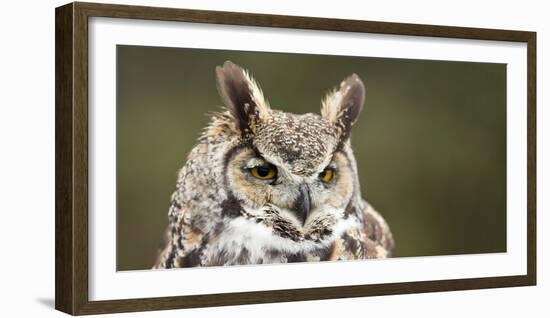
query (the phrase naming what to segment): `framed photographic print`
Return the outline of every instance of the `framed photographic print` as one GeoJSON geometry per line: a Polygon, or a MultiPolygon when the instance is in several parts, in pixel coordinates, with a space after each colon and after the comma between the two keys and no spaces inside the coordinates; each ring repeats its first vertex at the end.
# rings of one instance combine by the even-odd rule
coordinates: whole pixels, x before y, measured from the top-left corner
{"type": "Polygon", "coordinates": [[[536,36],[534,32],[146,7],[73,2],[56,9],[56,309],[75,315],[398,294],[536,285],[536,179],[536,36]]]}

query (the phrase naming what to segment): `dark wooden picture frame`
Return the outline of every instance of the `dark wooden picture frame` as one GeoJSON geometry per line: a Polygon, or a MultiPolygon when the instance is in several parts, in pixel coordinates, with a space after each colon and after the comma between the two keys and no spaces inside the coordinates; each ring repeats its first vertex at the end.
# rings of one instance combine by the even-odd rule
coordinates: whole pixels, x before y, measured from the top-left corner
{"type": "Polygon", "coordinates": [[[56,61],[56,197],[55,242],[56,246],[55,283],[55,309],[74,315],[200,307],[309,300],[414,293],[535,285],[536,281],[536,32],[440,26],[287,16],[147,7],[74,2],[56,9],[56,61]],[[527,43],[527,145],[527,275],[363,285],[201,295],[97,301],[90,301],[88,295],[89,278],[88,273],[88,21],[89,17],[104,17],[220,24],[371,33],[520,42],[527,43]]]}

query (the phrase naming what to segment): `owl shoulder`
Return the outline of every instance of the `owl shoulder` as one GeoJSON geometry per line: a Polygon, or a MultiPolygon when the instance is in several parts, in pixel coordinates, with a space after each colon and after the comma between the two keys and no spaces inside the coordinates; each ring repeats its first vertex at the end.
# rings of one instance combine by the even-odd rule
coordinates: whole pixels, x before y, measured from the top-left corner
{"type": "Polygon", "coordinates": [[[363,211],[363,229],[364,231],[367,249],[367,258],[379,258],[390,257],[395,244],[392,233],[386,221],[379,212],[374,209],[367,201],[363,201],[364,208],[363,211]]]}

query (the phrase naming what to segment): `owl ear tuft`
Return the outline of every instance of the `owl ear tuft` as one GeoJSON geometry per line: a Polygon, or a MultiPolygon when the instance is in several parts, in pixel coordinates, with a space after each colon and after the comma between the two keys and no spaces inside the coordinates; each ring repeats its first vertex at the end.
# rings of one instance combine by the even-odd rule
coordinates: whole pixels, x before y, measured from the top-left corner
{"type": "Polygon", "coordinates": [[[337,126],[341,131],[340,138],[343,140],[347,139],[350,135],[352,127],[358,118],[359,115],[363,108],[365,93],[365,88],[363,82],[355,73],[343,80],[338,88],[328,93],[322,102],[321,113],[322,117],[323,117],[337,126]]]}
{"type": "Polygon", "coordinates": [[[223,101],[229,112],[234,119],[238,128],[243,135],[249,135],[255,133],[257,125],[261,120],[265,120],[270,113],[270,108],[267,102],[264,98],[261,89],[247,71],[230,61],[226,61],[222,66],[216,66],[217,85],[219,93],[223,101]]]}

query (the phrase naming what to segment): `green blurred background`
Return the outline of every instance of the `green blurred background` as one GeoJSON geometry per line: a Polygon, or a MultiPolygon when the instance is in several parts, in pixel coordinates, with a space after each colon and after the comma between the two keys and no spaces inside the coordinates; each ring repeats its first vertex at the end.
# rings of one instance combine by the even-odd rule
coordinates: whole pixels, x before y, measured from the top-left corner
{"type": "Polygon", "coordinates": [[[152,267],[166,225],[170,196],[175,188],[177,172],[186,161],[186,157],[209,118],[205,113],[219,109],[221,102],[217,94],[214,68],[228,59],[250,70],[260,85],[273,108],[296,113],[319,112],[321,97],[350,73],[357,73],[366,85],[366,100],[364,110],[353,130],[352,143],[358,164],[362,194],[388,221],[396,240],[395,257],[502,252],[506,252],[506,65],[500,64],[272,53],[130,46],[117,46],[117,270],[147,269],[152,267]]]}

